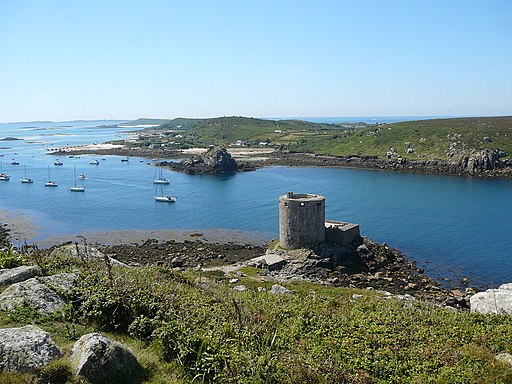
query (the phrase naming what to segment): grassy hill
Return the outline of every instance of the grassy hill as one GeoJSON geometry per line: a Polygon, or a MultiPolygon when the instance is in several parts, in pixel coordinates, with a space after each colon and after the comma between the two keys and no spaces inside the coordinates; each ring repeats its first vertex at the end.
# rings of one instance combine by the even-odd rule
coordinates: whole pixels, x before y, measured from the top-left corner
{"type": "MultiPolygon", "coordinates": [[[[157,267],[120,268],[87,259],[55,257],[40,260],[48,273],[73,272],[80,274],[77,287],[65,292],[68,303],[62,314],[42,316],[30,307],[19,307],[7,312],[0,312],[0,327],[36,324],[49,332],[62,349],[68,351],[76,339],[88,332],[100,331],[126,344],[135,352],[145,371],[144,377],[123,381],[128,384],[237,383],[511,383],[512,367],[494,360],[495,355],[502,352],[511,353],[512,317],[455,312],[419,302],[411,303],[392,299],[386,300],[374,291],[329,287],[303,282],[292,282],[286,285],[293,294],[273,294],[269,292],[272,282],[251,278],[255,271],[246,270],[247,277],[238,277],[249,288],[244,292],[236,292],[222,272],[175,271],[157,267]]],[[[64,358],[41,371],[39,379],[35,375],[0,372],[0,383],[85,383],[78,379],[69,381],[70,371],[68,357],[64,358]]]]}
{"type": "Polygon", "coordinates": [[[315,135],[320,131],[335,131],[341,129],[341,125],[315,123],[298,120],[268,120],[244,117],[220,117],[201,121],[189,130],[189,134],[193,135],[206,144],[228,144],[236,142],[238,140],[242,140],[254,143],[265,141],[280,143],[293,143],[304,135],[308,136],[315,135]]]}
{"type": "Polygon", "coordinates": [[[127,126],[131,126],[150,125],[161,125],[171,120],[167,119],[163,119],[143,118],[139,118],[139,119],[120,124],[120,125],[127,126]]]}
{"type": "Polygon", "coordinates": [[[442,159],[446,159],[446,152],[451,148],[467,152],[471,149],[498,148],[512,155],[512,117],[484,117],[482,118],[457,118],[413,121],[382,125],[340,133],[333,133],[311,138],[304,138],[293,145],[294,149],[300,151],[310,151],[318,154],[335,155],[349,155],[353,154],[376,155],[383,158],[390,148],[395,148],[398,153],[405,154],[408,142],[415,151],[407,157],[422,157],[442,159]]]}
{"type": "Polygon", "coordinates": [[[189,146],[224,145],[228,146],[242,140],[253,145],[266,141],[272,146],[300,152],[308,152],[324,155],[346,156],[357,155],[372,155],[384,159],[392,147],[398,156],[405,156],[409,158],[446,159],[447,151],[468,153],[472,149],[498,148],[512,155],[512,116],[496,117],[456,118],[423,120],[386,124],[368,125],[363,123],[353,124],[348,123],[330,124],[315,123],[298,120],[270,120],[236,116],[205,119],[177,118],[166,122],[158,127],[149,129],[155,131],[169,131],[182,130],[187,132],[181,140],[189,146]]]}
{"type": "Polygon", "coordinates": [[[187,130],[193,127],[197,124],[205,120],[203,119],[180,118],[175,118],[173,119],[168,121],[164,123],[155,129],[160,130],[187,130]]]}

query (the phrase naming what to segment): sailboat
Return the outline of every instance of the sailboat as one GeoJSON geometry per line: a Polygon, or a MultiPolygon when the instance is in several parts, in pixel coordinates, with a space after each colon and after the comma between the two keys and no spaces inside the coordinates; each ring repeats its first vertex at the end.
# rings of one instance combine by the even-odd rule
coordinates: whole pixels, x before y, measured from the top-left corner
{"type": "Polygon", "coordinates": [[[77,186],[76,181],[76,167],[74,167],[74,179],[75,181],[74,186],[69,188],[70,191],[75,192],[85,192],[85,187],[83,186],[77,186]]]}
{"type": "Polygon", "coordinates": [[[44,186],[47,187],[57,187],[58,185],[58,183],[56,181],[52,181],[50,175],[50,168],[48,165],[48,178],[47,182],[45,182],[44,186]]]}
{"type": "MultiPolygon", "coordinates": [[[[153,182],[155,184],[169,184],[170,182],[171,181],[163,177],[163,171],[161,166],[158,167],[159,172],[159,176],[158,179],[154,179],[153,182]]],[[[156,172],[155,170],[155,174],[156,176],[156,172]]]]}
{"type": "Polygon", "coordinates": [[[25,176],[22,180],[21,178],[21,183],[28,184],[34,183],[32,179],[27,177],[26,172],[26,165],[24,165],[24,174],[25,176]]]}
{"type": "Polygon", "coordinates": [[[0,181],[6,181],[10,180],[10,176],[8,174],[4,173],[3,174],[2,166],[2,162],[0,162],[0,181]]]}
{"type": "Polygon", "coordinates": [[[63,162],[58,159],[54,162],[54,165],[58,166],[62,166],[63,164],[63,162]]]}
{"type": "Polygon", "coordinates": [[[173,203],[177,201],[177,197],[176,196],[166,195],[164,193],[164,186],[165,185],[161,184],[160,185],[156,187],[154,199],[159,202],[166,202],[173,203]],[[157,195],[158,189],[160,189],[160,195],[157,195]]]}

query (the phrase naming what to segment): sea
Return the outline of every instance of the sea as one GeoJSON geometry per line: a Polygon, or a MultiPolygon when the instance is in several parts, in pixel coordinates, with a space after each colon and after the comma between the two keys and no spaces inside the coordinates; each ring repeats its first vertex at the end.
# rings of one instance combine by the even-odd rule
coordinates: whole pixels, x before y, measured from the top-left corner
{"type": "MultiPolygon", "coordinates": [[[[163,176],[172,180],[164,192],[177,196],[177,203],[159,203],[154,200],[155,190],[156,160],[130,157],[126,162],[123,157],[82,155],[73,157],[63,156],[58,158],[64,165],[53,165],[57,158],[50,154],[53,148],[104,142],[133,136],[139,128],[117,128],[121,121],[100,120],[94,121],[2,123],[0,127],[0,139],[14,137],[22,140],[0,141],[0,171],[11,175],[10,181],[0,181],[0,222],[16,222],[27,231],[20,231],[14,241],[49,245],[52,239],[76,241],[76,236],[114,233],[121,231],[221,231],[227,241],[236,241],[241,238],[268,241],[278,237],[278,197],[289,191],[320,194],[326,196],[326,217],[335,220],[359,223],[362,235],[398,249],[446,286],[457,286],[463,277],[469,278],[470,285],[485,288],[512,281],[512,180],[414,174],[339,168],[271,167],[230,175],[192,175],[177,173],[164,169],[163,176]],[[87,188],[83,193],[68,191],[75,181],[87,188]],[[42,186],[49,177],[60,184],[55,188],[42,186]],[[34,184],[23,184],[19,181],[25,177],[33,178],[34,184]],[[84,173],[88,179],[76,181],[75,174],[84,173]],[[91,160],[98,160],[98,165],[89,164],[91,160]]],[[[346,118],[312,118],[308,120],[328,122],[386,122],[401,121],[405,118],[356,117],[350,121],[346,118]]],[[[412,120],[424,117],[407,117],[412,120]]]]}

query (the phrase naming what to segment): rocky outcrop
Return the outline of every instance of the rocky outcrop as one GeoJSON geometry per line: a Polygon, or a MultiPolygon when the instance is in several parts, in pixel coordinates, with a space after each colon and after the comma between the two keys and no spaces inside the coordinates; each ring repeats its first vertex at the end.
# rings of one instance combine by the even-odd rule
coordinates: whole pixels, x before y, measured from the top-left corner
{"type": "Polygon", "coordinates": [[[3,291],[0,295],[0,310],[11,310],[17,307],[24,306],[30,306],[35,308],[40,314],[45,315],[58,311],[64,306],[65,302],[57,293],[60,289],[67,290],[71,288],[76,282],[78,275],[70,273],[62,273],[57,275],[45,277],[39,277],[31,278],[25,281],[13,284],[3,291]]]}
{"type": "Polygon", "coordinates": [[[0,371],[4,370],[26,372],[34,372],[55,359],[62,357],[62,352],[52,340],[50,334],[35,326],[29,325],[19,328],[0,329],[0,371]]]}
{"type": "Polygon", "coordinates": [[[38,266],[21,266],[16,268],[8,269],[4,269],[0,270],[0,286],[6,285],[10,285],[16,283],[21,282],[34,277],[40,275],[42,271],[38,266]]]}
{"type": "Polygon", "coordinates": [[[466,175],[481,177],[503,177],[508,178],[512,177],[512,161],[500,159],[507,154],[499,149],[492,149],[476,150],[472,149],[467,153],[455,151],[449,153],[446,160],[434,159],[414,159],[403,157],[388,159],[382,159],[375,156],[364,156],[360,155],[348,156],[327,156],[304,153],[274,152],[264,165],[299,166],[335,166],[407,172],[433,174],[466,175]]]}
{"type": "Polygon", "coordinates": [[[475,312],[487,314],[489,313],[500,314],[505,314],[512,315],[512,283],[510,283],[501,285],[498,289],[489,289],[484,292],[480,292],[474,295],[470,299],[470,306],[471,312],[475,312]]]}
{"type": "MultiPolygon", "coordinates": [[[[104,262],[105,260],[105,255],[100,251],[92,246],[80,244],[67,244],[54,249],[49,257],[79,258],[85,261],[92,260],[104,262]]],[[[113,265],[122,266],[127,266],[127,265],[112,258],[108,257],[109,262],[113,265]]]]}
{"type": "Polygon", "coordinates": [[[244,171],[253,170],[254,168],[247,165],[239,165],[227,150],[223,147],[213,147],[202,155],[186,159],[178,163],[172,162],[162,162],[161,165],[166,166],[174,170],[191,174],[214,174],[233,173],[239,171],[244,171]]]}
{"type": "Polygon", "coordinates": [[[125,382],[128,378],[132,378],[141,372],[141,367],[133,353],[121,344],[111,340],[97,333],[93,333],[82,336],[74,345],[71,352],[71,357],[74,367],[76,375],[82,376],[92,383],[105,382],[125,382]]]}
{"type": "Polygon", "coordinates": [[[500,158],[506,155],[506,153],[498,149],[486,149],[478,150],[472,149],[468,155],[455,152],[448,157],[458,157],[458,161],[456,161],[456,166],[459,172],[466,173],[473,175],[496,169],[501,167],[500,158]]]}
{"type": "Polygon", "coordinates": [[[363,289],[368,288],[380,289],[384,288],[394,294],[412,294],[419,298],[440,301],[444,301],[449,293],[441,289],[436,282],[424,274],[422,269],[417,267],[415,263],[407,260],[398,250],[391,248],[385,244],[381,245],[365,238],[348,245],[343,245],[328,243],[321,243],[312,247],[285,251],[278,249],[270,250],[266,255],[250,260],[246,264],[262,269],[259,273],[282,281],[298,279],[333,286],[349,286],[363,289]]]}

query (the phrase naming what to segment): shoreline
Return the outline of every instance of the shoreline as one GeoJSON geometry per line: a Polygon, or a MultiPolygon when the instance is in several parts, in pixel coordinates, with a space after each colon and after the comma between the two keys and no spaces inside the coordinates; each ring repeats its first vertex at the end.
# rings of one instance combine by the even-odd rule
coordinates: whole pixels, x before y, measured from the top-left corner
{"type": "MultiPolygon", "coordinates": [[[[477,170],[472,173],[460,169],[456,163],[445,160],[411,160],[406,158],[394,160],[381,159],[374,156],[343,156],[345,157],[296,152],[283,152],[265,148],[236,148],[228,147],[227,149],[236,161],[242,164],[247,164],[255,168],[274,166],[297,167],[329,167],[374,170],[379,171],[437,175],[461,176],[479,178],[502,179],[512,179],[512,167],[506,167],[487,170],[477,170]]],[[[170,159],[180,159],[189,158],[200,153],[201,149],[197,148],[185,150],[150,149],[141,147],[129,148],[125,146],[97,147],[100,145],[90,145],[86,146],[62,148],[49,154],[54,156],[73,155],[83,155],[88,154],[136,157],[161,160],[170,159]]]]}
{"type": "MultiPolygon", "coordinates": [[[[287,264],[297,269],[284,268],[280,270],[258,266],[261,270],[260,279],[279,282],[299,280],[307,281],[326,286],[341,287],[349,287],[390,292],[395,295],[411,295],[420,300],[432,301],[441,305],[454,306],[459,309],[468,309],[469,296],[477,292],[475,288],[465,289],[461,287],[443,287],[441,282],[437,281],[399,251],[384,244],[380,245],[367,238],[363,238],[361,252],[356,244],[349,247],[354,255],[339,264],[332,266],[324,265],[325,259],[319,260],[317,255],[321,255],[322,248],[332,249],[333,245],[328,243],[290,251],[292,261],[287,264]],[[359,261],[359,255],[364,255],[364,262],[359,261]]],[[[247,243],[244,238],[236,239],[230,236],[233,231],[219,230],[197,232],[173,230],[160,232],[167,235],[158,237],[158,231],[119,231],[106,232],[97,237],[90,237],[85,233],[77,235],[56,236],[53,243],[37,247],[47,256],[55,249],[67,244],[86,244],[99,250],[110,257],[134,267],[148,265],[159,266],[184,270],[194,268],[209,270],[230,270],[229,274],[236,274],[242,267],[253,267],[252,261],[268,255],[271,242],[247,243]],[[110,235],[115,232],[119,235],[113,239],[110,235]]],[[[9,224],[2,224],[0,228],[0,247],[7,247],[10,242],[9,224]]]]}

